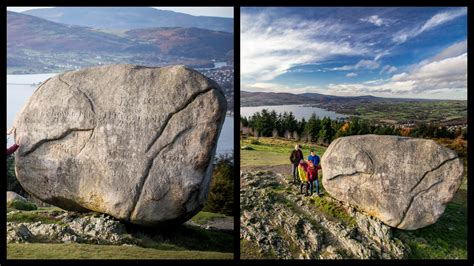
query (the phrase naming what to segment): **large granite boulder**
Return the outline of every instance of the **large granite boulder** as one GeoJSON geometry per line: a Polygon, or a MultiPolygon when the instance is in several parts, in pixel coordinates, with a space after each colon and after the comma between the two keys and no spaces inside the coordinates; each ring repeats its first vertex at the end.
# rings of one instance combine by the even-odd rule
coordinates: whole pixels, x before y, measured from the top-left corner
{"type": "Polygon", "coordinates": [[[462,181],[463,175],[463,165],[456,153],[430,140],[393,136],[362,135],[338,138],[330,145],[322,157],[323,184],[328,193],[333,197],[357,207],[368,214],[377,218],[389,226],[411,230],[421,228],[434,223],[443,214],[446,204],[451,201],[462,181]]]}
{"type": "Polygon", "coordinates": [[[155,68],[127,65],[100,66],[66,73],[53,77],[45,82],[36,90],[15,119],[16,137],[21,143],[15,159],[17,177],[24,189],[41,200],[68,210],[82,211],[91,210],[108,214],[125,221],[143,225],[172,224],[184,222],[201,209],[207,197],[213,167],[212,160],[215,154],[218,139],[225,116],[226,102],[222,91],[217,84],[195,71],[183,66],[155,68]]]}

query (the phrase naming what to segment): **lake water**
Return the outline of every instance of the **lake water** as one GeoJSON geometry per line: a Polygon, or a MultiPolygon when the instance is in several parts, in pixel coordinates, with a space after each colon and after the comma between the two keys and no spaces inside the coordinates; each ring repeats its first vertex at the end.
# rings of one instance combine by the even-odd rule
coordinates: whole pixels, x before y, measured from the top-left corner
{"type": "Polygon", "coordinates": [[[316,107],[301,105],[277,105],[275,106],[267,106],[245,107],[240,107],[240,115],[242,116],[249,117],[255,113],[260,112],[264,109],[266,109],[269,111],[275,110],[277,114],[285,112],[292,112],[296,119],[300,121],[303,117],[307,121],[311,116],[314,113],[320,118],[327,116],[334,120],[338,118],[344,118],[347,116],[342,114],[316,107]]]}
{"type": "Polygon", "coordinates": [[[214,67],[210,68],[196,68],[196,70],[208,70],[217,69],[221,67],[227,66],[227,63],[225,62],[214,62],[214,67]]]}
{"type": "MultiPolygon", "coordinates": [[[[36,90],[37,86],[31,86],[31,84],[38,84],[38,82],[42,82],[51,77],[57,75],[53,73],[41,74],[17,75],[7,75],[7,129],[12,126],[15,116],[21,109],[32,94],[36,90]]],[[[233,152],[234,140],[234,133],[233,129],[234,125],[234,118],[228,115],[225,119],[224,124],[219,137],[217,149],[217,154],[225,154],[233,152]]],[[[7,148],[14,143],[13,137],[12,135],[8,137],[7,148]]]]}

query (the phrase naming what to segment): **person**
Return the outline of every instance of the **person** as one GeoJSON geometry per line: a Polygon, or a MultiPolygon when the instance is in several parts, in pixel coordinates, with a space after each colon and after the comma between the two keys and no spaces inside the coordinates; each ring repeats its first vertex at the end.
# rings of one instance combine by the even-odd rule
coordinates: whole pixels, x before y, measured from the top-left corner
{"type": "Polygon", "coordinates": [[[313,195],[313,191],[315,191],[317,196],[319,196],[319,189],[318,170],[322,168],[318,165],[315,165],[312,161],[308,161],[307,173],[307,177],[310,189],[310,193],[311,197],[313,195]]]}
{"type": "Polygon", "coordinates": [[[297,144],[296,143],[295,147],[290,156],[290,160],[292,164],[293,170],[293,180],[295,184],[298,182],[297,177],[297,169],[300,162],[304,157],[302,152],[300,148],[301,146],[297,144]]]}
{"type": "Polygon", "coordinates": [[[300,194],[303,194],[303,187],[306,187],[304,195],[306,196],[308,195],[308,190],[309,186],[308,177],[307,172],[308,174],[308,163],[304,161],[304,158],[298,165],[298,175],[300,179],[301,183],[300,184],[300,194]]]}
{"type": "Polygon", "coordinates": [[[319,167],[320,162],[320,158],[313,149],[312,151],[311,149],[310,154],[308,157],[308,161],[311,161],[314,165],[316,168],[316,174],[314,179],[312,179],[312,181],[310,185],[311,191],[311,195],[313,192],[313,188],[316,188],[317,194],[319,197],[319,181],[317,177],[317,170],[321,169],[320,165],[319,167]]]}
{"type": "MultiPolygon", "coordinates": [[[[19,144],[16,143],[16,140],[14,136],[15,142],[11,147],[7,148],[7,156],[13,153],[19,148],[19,144]]],[[[11,129],[7,130],[7,135],[11,135],[13,133],[15,137],[16,133],[16,128],[9,128],[11,129]]]]}
{"type": "Polygon", "coordinates": [[[312,151],[311,149],[310,154],[308,157],[308,161],[312,161],[315,166],[319,165],[320,161],[320,158],[313,149],[312,151]]]}

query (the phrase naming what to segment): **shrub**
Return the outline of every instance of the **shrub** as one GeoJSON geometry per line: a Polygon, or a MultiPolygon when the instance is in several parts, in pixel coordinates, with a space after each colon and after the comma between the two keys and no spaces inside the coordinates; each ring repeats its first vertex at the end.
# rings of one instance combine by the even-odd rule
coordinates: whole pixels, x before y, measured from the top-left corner
{"type": "Polygon", "coordinates": [[[13,155],[9,155],[8,157],[7,155],[7,191],[13,191],[22,196],[26,198],[28,194],[22,187],[18,181],[16,177],[14,168],[15,162],[14,156],[13,155]]]}
{"type": "Polygon", "coordinates": [[[35,204],[25,201],[18,200],[14,200],[10,202],[7,205],[8,208],[13,208],[19,210],[24,210],[28,211],[33,210],[37,210],[37,206],[35,204]]]}
{"type": "Polygon", "coordinates": [[[229,215],[233,215],[234,193],[234,168],[233,155],[229,156],[220,156],[217,160],[214,170],[209,192],[208,199],[204,207],[203,211],[218,213],[229,215]]]}
{"type": "Polygon", "coordinates": [[[258,139],[252,139],[251,141],[250,139],[250,144],[257,145],[261,144],[260,143],[258,139]]]}

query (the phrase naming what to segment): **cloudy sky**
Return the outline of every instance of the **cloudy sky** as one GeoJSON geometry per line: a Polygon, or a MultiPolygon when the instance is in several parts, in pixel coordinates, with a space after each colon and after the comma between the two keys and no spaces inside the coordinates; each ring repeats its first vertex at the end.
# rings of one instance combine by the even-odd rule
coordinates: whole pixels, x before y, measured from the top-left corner
{"type": "Polygon", "coordinates": [[[369,95],[389,97],[448,99],[460,99],[467,100],[467,8],[458,7],[426,8],[335,8],[331,7],[313,8],[241,8],[241,90],[256,91],[290,92],[294,93],[313,92],[335,95],[369,95]]]}
{"type": "MultiPolygon", "coordinates": [[[[153,7],[162,10],[169,10],[179,12],[196,16],[209,16],[224,17],[233,18],[233,7],[153,7]]],[[[8,10],[16,12],[21,12],[32,9],[43,8],[51,8],[49,7],[7,7],[7,11],[8,10]]]]}

